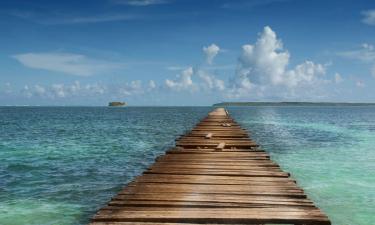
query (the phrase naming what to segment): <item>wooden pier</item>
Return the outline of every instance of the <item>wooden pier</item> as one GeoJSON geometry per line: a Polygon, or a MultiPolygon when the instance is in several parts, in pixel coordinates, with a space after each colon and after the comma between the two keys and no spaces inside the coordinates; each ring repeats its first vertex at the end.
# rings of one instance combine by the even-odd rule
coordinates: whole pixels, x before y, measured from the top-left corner
{"type": "Polygon", "coordinates": [[[289,173],[283,172],[275,162],[271,161],[269,155],[264,151],[259,149],[257,144],[249,138],[247,131],[241,128],[228,114],[223,108],[218,108],[212,112],[192,129],[189,133],[176,140],[176,147],[169,150],[163,155],[157,158],[155,163],[148,168],[142,175],[137,177],[131,182],[110,201],[108,205],[99,210],[92,220],[92,225],[128,225],[132,224],[143,225],[239,224],[283,224],[326,225],[331,224],[327,216],[309,200],[303,190],[297,186],[295,181],[289,177],[289,173]]]}

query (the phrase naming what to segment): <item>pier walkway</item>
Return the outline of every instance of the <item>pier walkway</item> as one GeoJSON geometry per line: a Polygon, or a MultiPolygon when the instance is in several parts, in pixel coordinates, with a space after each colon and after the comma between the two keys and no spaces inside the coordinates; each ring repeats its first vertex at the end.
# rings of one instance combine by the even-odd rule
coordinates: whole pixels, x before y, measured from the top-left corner
{"type": "Polygon", "coordinates": [[[142,175],[137,177],[131,182],[110,201],[108,205],[99,210],[92,220],[92,225],[175,225],[208,224],[283,224],[326,225],[331,224],[327,216],[309,200],[303,190],[297,186],[295,181],[274,162],[265,151],[259,149],[257,144],[249,138],[247,131],[241,128],[228,114],[223,108],[218,108],[197,124],[190,132],[176,140],[176,147],[166,151],[165,155],[159,156],[156,160],[142,175]]]}

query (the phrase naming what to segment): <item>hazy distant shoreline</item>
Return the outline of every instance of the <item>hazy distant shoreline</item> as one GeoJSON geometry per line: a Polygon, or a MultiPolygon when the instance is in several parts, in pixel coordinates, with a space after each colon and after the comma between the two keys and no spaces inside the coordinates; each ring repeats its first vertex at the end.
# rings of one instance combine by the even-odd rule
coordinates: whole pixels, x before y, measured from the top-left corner
{"type": "Polygon", "coordinates": [[[151,107],[163,107],[167,108],[172,107],[218,107],[241,106],[375,106],[375,103],[357,103],[335,102],[223,102],[210,105],[195,105],[197,106],[189,105],[175,105],[177,106],[169,105],[132,105],[124,107],[112,107],[105,105],[0,105],[0,107],[79,107],[91,107],[114,108],[134,108],[142,107],[146,108],[151,107]]]}
{"type": "Polygon", "coordinates": [[[219,106],[223,107],[228,106],[375,106],[375,103],[357,103],[337,102],[220,102],[222,103],[217,103],[212,106],[216,107],[219,106]]]}

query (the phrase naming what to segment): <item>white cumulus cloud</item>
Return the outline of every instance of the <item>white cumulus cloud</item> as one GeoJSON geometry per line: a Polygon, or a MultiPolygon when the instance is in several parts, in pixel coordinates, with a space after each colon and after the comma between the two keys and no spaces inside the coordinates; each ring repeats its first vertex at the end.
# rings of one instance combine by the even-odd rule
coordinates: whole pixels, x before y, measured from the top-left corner
{"type": "Polygon", "coordinates": [[[64,98],[66,96],[64,84],[53,84],[51,88],[51,89],[55,96],[59,97],[60,98],[64,98]]]}
{"type": "Polygon", "coordinates": [[[33,95],[33,94],[28,85],[24,85],[23,89],[21,90],[21,94],[27,97],[27,98],[31,98],[33,95]]]}
{"type": "Polygon", "coordinates": [[[37,85],[34,86],[35,90],[35,94],[39,96],[44,96],[46,92],[46,88],[42,86],[37,84],[37,85]]]}
{"type": "Polygon", "coordinates": [[[194,84],[192,80],[192,76],[194,72],[192,67],[189,67],[181,72],[181,74],[179,74],[175,80],[166,79],[165,84],[169,89],[178,91],[185,90],[193,90],[194,88],[194,84]]]}
{"type": "Polygon", "coordinates": [[[188,67],[188,68],[182,71],[174,80],[166,79],[165,84],[168,90],[179,91],[187,91],[191,92],[204,91],[204,92],[219,91],[218,94],[219,94],[227,88],[223,80],[217,78],[214,74],[210,74],[210,73],[203,69],[193,69],[192,67],[188,67]]]}
{"type": "Polygon", "coordinates": [[[156,84],[154,80],[150,80],[149,83],[149,89],[155,89],[156,88],[156,84]]]}
{"type": "Polygon", "coordinates": [[[203,82],[203,88],[206,90],[216,90],[221,91],[225,90],[225,82],[222,80],[215,77],[215,76],[208,73],[202,70],[200,70],[197,72],[199,77],[200,77],[203,82]]]}
{"type": "Polygon", "coordinates": [[[207,47],[203,47],[203,52],[204,52],[206,57],[206,61],[208,64],[212,64],[214,59],[219,52],[220,50],[219,46],[218,46],[215,44],[211,44],[211,45],[207,47]]]}
{"type": "Polygon", "coordinates": [[[282,86],[286,88],[295,88],[302,85],[312,84],[318,81],[320,75],[324,75],[326,71],[325,66],[321,64],[317,64],[311,61],[307,61],[294,67],[293,69],[287,69],[290,62],[290,53],[284,49],[282,41],[278,39],[276,34],[270,27],[266,26],[254,45],[247,44],[242,47],[242,54],[239,59],[236,75],[232,81],[233,88],[237,90],[237,92],[244,94],[256,88],[257,92],[266,90],[265,86],[282,86]]]}
{"type": "Polygon", "coordinates": [[[135,80],[128,83],[122,84],[118,86],[118,92],[120,95],[121,96],[126,96],[141,95],[145,93],[146,89],[143,84],[141,80],[135,80]]]}
{"type": "Polygon", "coordinates": [[[292,87],[298,86],[300,84],[311,84],[315,82],[318,79],[320,75],[324,75],[326,73],[326,69],[324,65],[320,64],[317,64],[311,61],[306,61],[303,63],[298,65],[292,70],[288,70],[285,74],[284,84],[287,86],[292,87]]]}

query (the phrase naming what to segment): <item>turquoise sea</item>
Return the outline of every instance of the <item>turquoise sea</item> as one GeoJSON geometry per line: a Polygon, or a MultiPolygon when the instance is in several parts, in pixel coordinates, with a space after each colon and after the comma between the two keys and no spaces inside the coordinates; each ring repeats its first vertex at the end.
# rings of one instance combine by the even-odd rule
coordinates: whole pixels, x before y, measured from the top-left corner
{"type": "MultiPolygon", "coordinates": [[[[190,129],[213,108],[209,107],[131,107],[119,108],[97,107],[0,107],[0,224],[8,225],[29,224],[41,225],[48,224],[86,224],[95,211],[102,206],[126,183],[152,163],[154,158],[174,144],[173,140],[179,135],[190,129]]],[[[293,176],[322,210],[326,212],[335,225],[375,225],[375,107],[370,106],[362,107],[344,106],[328,107],[310,106],[306,107],[270,106],[258,107],[228,107],[229,112],[236,120],[251,132],[251,136],[287,171],[291,172],[293,176]]]]}

